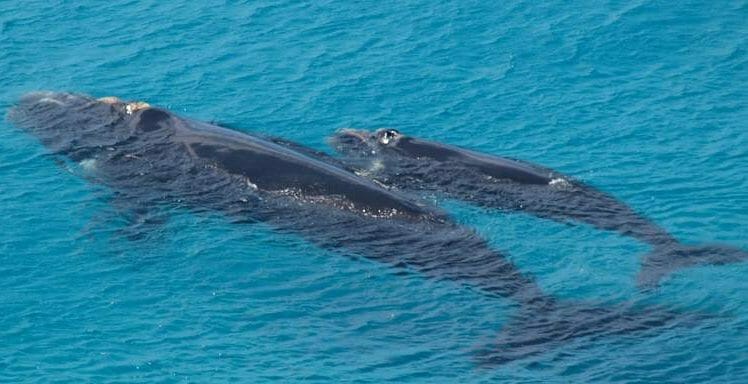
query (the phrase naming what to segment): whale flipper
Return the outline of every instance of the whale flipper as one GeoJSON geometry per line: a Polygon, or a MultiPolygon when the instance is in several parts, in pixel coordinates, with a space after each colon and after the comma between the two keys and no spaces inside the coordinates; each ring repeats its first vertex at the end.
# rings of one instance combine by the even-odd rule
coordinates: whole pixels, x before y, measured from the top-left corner
{"type": "Polygon", "coordinates": [[[748,252],[738,248],[725,245],[715,244],[696,246],[685,245],[673,242],[654,247],[643,259],[641,268],[637,278],[637,284],[640,289],[655,289],[663,278],[677,269],[700,265],[722,265],[742,262],[748,260],[748,252]]]}

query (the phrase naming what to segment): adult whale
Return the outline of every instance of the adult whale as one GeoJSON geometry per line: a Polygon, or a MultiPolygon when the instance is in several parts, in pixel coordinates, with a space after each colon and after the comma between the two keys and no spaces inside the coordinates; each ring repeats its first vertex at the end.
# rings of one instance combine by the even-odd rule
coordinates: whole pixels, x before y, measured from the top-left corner
{"type": "Polygon", "coordinates": [[[115,98],[94,99],[87,96],[65,93],[38,92],[24,96],[9,112],[10,121],[34,135],[55,155],[84,165],[86,178],[111,189],[122,205],[139,211],[158,208],[165,205],[182,207],[197,212],[218,212],[238,223],[263,223],[279,231],[296,234],[321,247],[353,256],[361,256],[438,279],[458,282],[488,295],[512,299],[519,305],[518,315],[501,331],[498,342],[483,351],[481,362],[498,363],[538,353],[576,337],[621,334],[666,325],[677,325],[700,315],[681,314],[658,307],[649,307],[644,310],[625,305],[601,306],[561,301],[544,293],[532,278],[522,273],[506,258],[491,248],[473,232],[457,225],[440,213],[335,166],[254,136],[184,118],[144,103],[125,102],[115,98]]]}
{"type": "Polygon", "coordinates": [[[688,246],[681,243],[667,231],[617,199],[591,186],[547,168],[524,162],[481,153],[449,145],[408,136],[393,129],[382,129],[372,132],[361,130],[344,129],[337,132],[331,140],[333,146],[347,157],[347,164],[360,174],[364,174],[383,183],[403,189],[435,192],[482,206],[506,210],[527,212],[540,217],[562,222],[575,221],[588,224],[600,229],[615,231],[650,244],[653,249],[644,257],[637,281],[641,288],[657,286],[662,278],[677,268],[701,264],[724,264],[742,261],[748,258],[748,252],[725,245],[688,246]]]}

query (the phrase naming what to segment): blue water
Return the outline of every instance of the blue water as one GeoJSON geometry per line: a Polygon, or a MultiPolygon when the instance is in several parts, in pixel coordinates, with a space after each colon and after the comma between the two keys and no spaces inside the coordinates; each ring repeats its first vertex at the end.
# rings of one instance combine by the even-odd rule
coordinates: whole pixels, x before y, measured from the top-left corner
{"type": "MultiPolygon", "coordinates": [[[[325,137],[342,127],[394,127],[414,135],[544,164],[583,180],[617,196],[688,243],[719,242],[748,247],[748,1],[535,2],[427,1],[203,2],[89,2],[0,0],[0,114],[26,91],[49,89],[144,100],[194,118],[223,123],[242,130],[283,136],[326,151],[325,137]]],[[[398,274],[382,264],[343,257],[262,227],[232,226],[223,218],[179,212],[145,240],[121,236],[121,221],[108,207],[106,191],[61,168],[32,137],[0,120],[0,382],[460,382],[746,382],[748,368],[748,264],[692,268],[673,275],[657,292],[639,293],[633,281],[646,246],[611,233],[551,223],[525,215],[499,214],[448,201],[443,204],[459,221],[476,229],[551,293],[565,298],[611,303],[629,300],[715,314],[719,319],[690,327],[572,342],[538,356],[487,369],[475,366],[474,348],[495,336],[515,310],[509,303],[445,282],[398,274]]]]}

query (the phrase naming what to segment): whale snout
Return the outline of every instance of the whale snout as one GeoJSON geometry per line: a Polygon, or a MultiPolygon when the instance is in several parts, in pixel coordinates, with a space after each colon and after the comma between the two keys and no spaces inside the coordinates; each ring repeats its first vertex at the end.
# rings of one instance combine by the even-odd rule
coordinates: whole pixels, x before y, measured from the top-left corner
{"type": "Polygon", "coordinates": [[[115,105],[111,102],[97,100],[89,96],[64,92],[42,91],[35,91],[24,94],[13,107],[9,109],[6,116],[8,121],[15,126],[37,137],[41,142],[55,153],[62,152],[81,147],[98,147],[114,142],[128,135],[125,109],[127,104],[115,105]]]}
{"type": "Polygon", "coordinates": [[[82,104],[85,102],[83,97],[61,92],[45,91],[35,91],[24,94],[12,108],[8,110],[7,118],[13,123],[21,127],[34,130],[40,129],[49,125],[51,121],[56,120],[62,115],[73,108],[82,104]]]}
{"type": "Polygon", "coordinates": [[[30,92],[22,96],[19,101],[19,105],[23,106],[44,105],[68,106],[77,104],[85,100],[82,96],[70,94],[70,93],[47,91],[33,91],[35,92],[30,92]]]}
{"type": "Polygon", "coordinates": [[[112,96],[102,97],[97,99],[84,95],[64,92],[44,91],[34,91],[23,95],[9,113],[10,120],[19,120],[19,118],[28,118],[32,117],[37,120],[41,120],[45,117],[51,117],[74,112],[80,115],[86,114],[93,115],[99,112],[115,110],[129,116],[138,111],[150,108],[148,103],[141,101],[128,101],[112,96]]]}

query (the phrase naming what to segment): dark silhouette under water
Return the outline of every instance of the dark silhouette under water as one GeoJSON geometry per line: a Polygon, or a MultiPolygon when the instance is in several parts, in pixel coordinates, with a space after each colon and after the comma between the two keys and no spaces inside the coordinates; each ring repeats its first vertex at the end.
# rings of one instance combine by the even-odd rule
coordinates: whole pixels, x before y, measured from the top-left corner
{"type": "Polygon", "coordinates": [[[219,212],[236,223],[263,223],[281,232],[296,234],[321,247],[352,256],[361,256],[432,278],[451,281],[470,287],[490,296],[512,299],[518,305],[518,313],[502,331],[497,341],[480,353],[481,363],[497,364],[539,353],[575,338],[622,334],[654,328],[678,326],[703,317],[654,307],[602,306],[561,301],[544,293],[534,280],[517,269],[514,264],[473,232],[454,223],[444,214],[333,165],[255,136],[184,118],[146,104],[125,102],[115,98],[94,99],[86,96],[66,93],[38,92],[24,96],[9,113],[10,121],[35,136],[56,156],[86,165],[83,173],[89,181],[110,187],[119,206],[142,212],[175,206],[189,209],[195,212],[219,212]]]}

